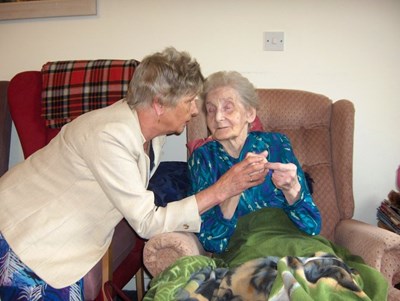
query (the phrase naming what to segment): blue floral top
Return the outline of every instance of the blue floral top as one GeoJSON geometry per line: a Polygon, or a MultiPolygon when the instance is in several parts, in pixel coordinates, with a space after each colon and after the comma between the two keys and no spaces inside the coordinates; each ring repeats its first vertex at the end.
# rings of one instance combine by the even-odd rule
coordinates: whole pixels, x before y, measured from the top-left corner
{"type": "Polygon", "coordinates": [[[220,253],[225,250],[234,231],[238,220],[241,216],[261,208],[268,207],[282,208],[295,225],[302,231],[311,235],[319,234],[321,226],[321,219],[319,211],[312,198],[307,185],[304,174],[293,152],[290,141],[285,135],[277,133],[253,132],[249,133],[239,157],[235,159],[229,155],[218,141],[211,141],[196,149],[188,160],[191,182],[192,193],[196,193],[208,187],[214,183],[229,169],[235,164],[244,159],[248,152],[260,153],[265,150],[269,151],[267,160],[271,162],[294,163],[297,167],[298,177],[301,188],[300,199],[290,206],[284,196],[282,191],[276,188],[272,182],[270,172],[266,177],[263,184],[253,187],[243,192],[240,197],[239,203],[232,218],[228,220],[224,218],[219,206],[215,206],[201,215],[202,223],[200,231],[197,235],[204,248],[209,252],[220,253]]]}

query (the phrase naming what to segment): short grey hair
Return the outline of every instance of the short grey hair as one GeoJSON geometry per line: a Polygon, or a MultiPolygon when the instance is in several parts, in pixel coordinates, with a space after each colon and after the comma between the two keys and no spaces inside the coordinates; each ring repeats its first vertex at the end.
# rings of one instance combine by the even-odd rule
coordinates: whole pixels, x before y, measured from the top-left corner
{"type": "Polygon", "coordinates": [[[186,52],[180,52],[172,47],[167,47],[164,51],[155,53],[144,58],[136,69],[130,82],[126,98],[129,105],[132,109],[143,106],[150,105],[156,96],[163,105],[175,107],[180,99],[185,96],[194,96],[200,93],[202,89],[204,78],[201,72],[200,64],[186,52]]]}
{"type": "Polygon", "coordinates": [[[236,90],[241,98],[242,104],[246,107],[251,107],[257,109],[259,104],[258,95],[254,86],[248,79],[236,71],[220,71],[212,74],[207,77],[204,83],[203,90],[201,94],[201,97],[204,101],[207,97],[208,93],[218,88],[223,87],[230,87],[236,90]]]}

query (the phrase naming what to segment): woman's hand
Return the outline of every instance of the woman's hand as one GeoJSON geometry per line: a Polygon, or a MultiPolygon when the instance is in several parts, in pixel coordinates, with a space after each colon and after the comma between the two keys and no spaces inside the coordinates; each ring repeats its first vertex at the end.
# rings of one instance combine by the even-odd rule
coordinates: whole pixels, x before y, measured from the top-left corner
{"type": "Polygon", "coordinates": [[[272,171],[272,181],[275,186],[282,191],[287,201],[291,205],[299,199],[300,194],[301,186],[298,180],[297,173],[297,166],[292,163],[276,163],[268,162],[265,166],[267,169],[272,171]]]}
{"type": "Polygon", "coordinates": [[[236,164],[220,177],[218,181],[208,188],[197,193],[196,197],[200,214],[214,206],[221,203],[226,200],[238,195],[248,188],[256,186],[262,183],[265,179],[268,170],[265,168],[267,152],[264,152],[260,154],[250,154],[242,161],[236,164]]]}
{"type": "MultiPolygon", "coordinates": [[[[268,170],[265,170],[266,168],[264,164],[264,170],[257,170],[248,174],[250,182],[252,182],[256,179],[257,179],[261,180],[261,179],[259,178],[260,174],[265,172],[264,178],[263,176],[262,178],[261,184],[264,181],[265,177],[265,176],[268,172],[268,170]]],[[[263,158],[264,163],[268,163],[268,160],[266,159],[268,156],[268,151],[263,151],[262,153],[258,154],[250,152],[246,154],[245,158],[254,157],[263,158]]]]}
{"type": "MultiPolygon", "coordinates": [[[[260,163],[264,163],[264,167],[256,170],[252,172],[251,171],[247,174],[248,178],[247,184],[249,181],[252,186],[259,185],[255,183],[263,183],[265,179],[266,173],[265,167],[265,163],[267,163],[266,157],[267,157],[269,152],[265,151],[260,154],[251,153],[247,153],[245,158],[254,157],[260,160],[255,163],[250,163],[256,165],[260,163]]],[[[240,194],[232,197],[226,200],[220,204],[221,210],[225,219],[231,219],[237,207],[240,198],[240,194]]],[[[244,174],[244,179],[246,184],[246,174],[244,174]]]]}
{"type": "Polygon", "coordinates": [[[225,187],[228,193],[227,198],[229,198],[238,194],[251,187],[257,186],[263,182],[268,171],[266,170],[265,165],[267,162],[266,158],[268,153],[264,152],[260,154],[248,153],[243,161],[236,164],[225,173],[216,183],[218,183],[225,187]]]}

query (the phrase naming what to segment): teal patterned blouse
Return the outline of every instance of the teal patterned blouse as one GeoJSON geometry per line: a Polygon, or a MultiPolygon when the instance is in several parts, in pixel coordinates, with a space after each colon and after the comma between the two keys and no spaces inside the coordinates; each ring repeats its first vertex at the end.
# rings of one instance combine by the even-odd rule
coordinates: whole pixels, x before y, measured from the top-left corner
{"type": "Polygon", "coordinates": [[[290,206],[284,196],[282,191],[275,187],[271,179],[271,171],[266,177],[264,183],[246,190],[241,194],[238,206],[232,218],[228,220],[224,218],[219,206],[215,206],[201,215],[202,223],[200,231],[197,235],[205,250],[215,253],[220,253],[225,250],[234,231],[239,217],[264,207],[282,208],[295,225],[304,232],[311,235],[319,234],[321,226],[321,219],[319,211],[312,198],[307,185],[304,173],[301,168],[299,163],[294,154],[290,141],[285,135],[277,133],[255,132],[250,132],[241,151],[239,158],[232,158],[218,141],[211,141],[197,148],[189,159],[188,164],[190,173],[192,193],[196,193],[208,187],[214,183],[229,169],[238,162],[243,160],[248,152],[260,153],[265,150],[269,151],[267,160],[271,162],[294,163],[297,167],[298,177],[301,188],[300,199],[290,206]]]}

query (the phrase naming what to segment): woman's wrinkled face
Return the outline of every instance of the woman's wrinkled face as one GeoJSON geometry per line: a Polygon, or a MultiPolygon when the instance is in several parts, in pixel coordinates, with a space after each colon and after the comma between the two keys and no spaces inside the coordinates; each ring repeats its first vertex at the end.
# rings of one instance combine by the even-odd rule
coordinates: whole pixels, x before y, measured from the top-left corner
{"type": "Polygon", "coordinates": [[[236,90],[230,87],[220,87],[209,92],[205,101],[207,116],[207,125],[214,139],[219,141],[223,141],[244,143],[247,136],[249,124],[255,119],[255,109],[246,109],[242,103],[239,95],[236,90]]]}
{"type": "Polygon", "coordinates": [[[166,108],[166,114],[164,114],[163,119],[164,125],[167,130],[167,134],[181,134],[184,130],[187,124],[191,119],[193,117],[197,115],[198,111],[196,102],[197,96],[190,95],[192,96],[186,96],[181,98],[178,103],[176,107],[170,107],[166,108]]]}

